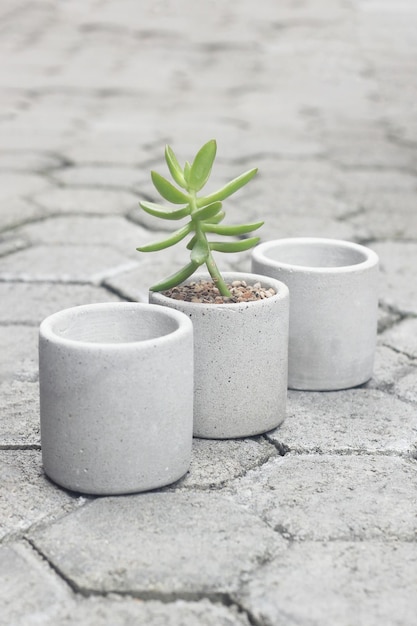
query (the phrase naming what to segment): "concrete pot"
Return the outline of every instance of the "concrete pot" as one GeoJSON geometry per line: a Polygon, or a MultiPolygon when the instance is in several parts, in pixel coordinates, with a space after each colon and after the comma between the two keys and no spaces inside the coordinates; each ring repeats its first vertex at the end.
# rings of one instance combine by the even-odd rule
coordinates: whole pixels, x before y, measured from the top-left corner
{"type": "MultiPolygon", "coordinates": [[[[194,433],[196,437],[221,439],[245,437],[263,433],[276,427],[284,420],[286,408],[288,353],[288,317],[289,313],[288,290],[285,285],[275,280],[251,274],[225,272],[222,276],[230,283],[235,280],[245,280],[249,285],[259,281],[267,288],[273,287],[277,294],[267,299],[243,303],[213,304],[193,303],[176,300],[155,292],[150,293],[150,302],[185,312],[193,322],[194,330],[195,387],[194,408],[194,433]]],[[[208,274],[196,274],[185,282],[192,282],[203,278],[208,279],[208,274]]]]}
{"type": "Polygon", "coordinates": [[[372,377],[376,341],[378,298],[378,258],[376,253],[366,247],[350,242],[319,238],[290,238],[261,243],[252,252],[252,270],[283,281],[290,289],[289,388],[303,390],[334,390],[358,386],[372,377]]]}
{"type": "Polygon", "coordinates": [[[147,490],[171,483],[185,474],[189,467],[191,455],[193,402],[193,334],[191,321],[180,312],[146,304],[124,303],[106,303],[75,307],[61,311],[45,319],[40,326],[39,351],[41,436],[43,464],[46,474],[59,485],[78,492],[93,494],[120,494],[147,490]]]}

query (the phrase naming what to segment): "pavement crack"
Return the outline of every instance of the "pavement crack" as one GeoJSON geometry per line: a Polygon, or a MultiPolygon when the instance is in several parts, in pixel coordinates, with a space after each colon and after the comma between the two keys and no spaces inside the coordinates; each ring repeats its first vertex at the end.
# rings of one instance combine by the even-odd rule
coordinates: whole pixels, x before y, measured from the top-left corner
{"type": "Polygon", "coordinates": [[[136,302],[136,301],[129,298],[126,295],[123,291],[123,289],[119,289],[116,287],[107,283],[105,279],[101,284],[100,286],[108,292],[122,299],[123,301],[128,302],[136,302]]]}
{"type": "Polygon", "coordinates": [[[273,445],[278,452],[279,456],[284,456],[289,453],[293,451],[288,445],[281,441],[279,441],[272,439],[268,434],[264,436],[266,437],[265,438],[269,443],[273,445]]]}
{"type": "Polygon", "coordinates": [[[263,626],[263,622],[258,621],[255,617],[252,612],[245,608],[241,602],[236,599],[233,595],[227,595],[226,600],[223,604],[227,607],[235,610],[238,615],[245,617],[248,622],[251,626],[263,626]]]}
{"type": "Polygon", "coordinates": [[[31,539],[27,537],[23,538],[31,547],[34,551],[41,559],[45,563],[49,566],[49,567],[58,577],[72,592],[77,593],[77,588],[73,581],[64,574],[37,546],[35,542],[31,539]]]}
{"type": "MultiPolygon", "coordinates": [[[[405,350],[397,348],[390,344],[383,341],[382,340],[382,345],[387,348],[389,348],[395,353],[406,357],[412,361],[416,360],[415,359],[415,356],[411,353],[410,353],[405,350]]],[[[394,326],[396,325],[395,323],[394,326]]]]}
{"type": "Polygon", "coordinates": [[[273,527],[274,532],[276,532],[286,540],[290,543],[295,542],[297,539],[296,535],[293,534],[287,527],[282,524],[279,523],[274,526],[273,527]]]}

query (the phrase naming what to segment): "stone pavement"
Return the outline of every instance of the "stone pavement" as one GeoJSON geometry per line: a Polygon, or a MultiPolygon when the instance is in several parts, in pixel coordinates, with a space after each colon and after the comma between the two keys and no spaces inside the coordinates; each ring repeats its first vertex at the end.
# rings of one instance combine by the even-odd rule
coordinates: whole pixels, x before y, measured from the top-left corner
{"type": "MultiPolygon", "coordinates": [[[[131,626],[415,626],[417,610],[417,7],[415,0],[209,0],[201,3],[191,0],[1,0],[0,13],[0,626],[131,626]],[[192,468],[183,481],[156,492],[123,497],[93,498],[60,490],[43,476],[40,453],[37,357],[37,326],[46,315],[66,307],[89,302],[145,299],[148,286],[185,260],[185,251],[172,248],[164,256],[139,255],[134,248],[156,237],[161,226],[139,211],[138,198],[154,198],[148,169],[163,169],[163,147],[168,141],[185,161],[210,137],[218,140],[218,161],[213,173],[213,186],[256,165],[261,171],[243,193],[228,201],[230,220],[266,218],[262,238],[313,235],[350,239],[370,245],[381,257],[380,327],[374,379],[361,388],[331,393],[289,392],[287,421],[267,436],[237,441],[194,441],[192,468]]],[[[222,258],[223,268],[248,269],[248,254],[222,258]]]]}

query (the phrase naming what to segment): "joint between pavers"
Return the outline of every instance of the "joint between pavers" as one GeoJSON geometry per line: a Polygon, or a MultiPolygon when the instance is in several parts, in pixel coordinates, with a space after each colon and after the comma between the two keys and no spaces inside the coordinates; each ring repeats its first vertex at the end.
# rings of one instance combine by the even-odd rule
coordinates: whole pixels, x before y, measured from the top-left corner
{"type": "Polygon", "coordinates": [[[266,441],[267,441],[277,450],[278,454],[282,457],[289,453],[293,451],[291,448],[284,443],[280,441],[273,441],[267,433],[264,437],[266,441]]]}
{"type": "Polygon", "coordinates": [[[286,526],[280,523],[272,527],[272,530],[278,534],[290,544],[296,542],[297,542],[298,539],[296,535],[289,530],[286,526]]]}
{"type": "Polygon", "coordinates": [[[19,450],[23,451],[32,450],[41,450],[41,445],[39,444],[0,444],[0,450],[19,450]]]}
{"type": "Polygon", "coordinates": [[[234,608],[238,615],[241,615],[245,617],[250,625],[251,626],[264,626],[264,621],[259,621],[253,614],[253,613],[243,606],[243,605],[238,599],[234,597],[234,594],[230,594],[228,603],[224,605],[230,608],[234,608]]]}
{"type": "MultiPolygon", "coordinates": [[[[415,357],[411,354],[405,351],[395,347],[393,345],[386,343],[382,340],[382,345],[385,347],[390,349],[397,354],[407,357],[412,362],[416,361],[415,357]]],[[[417,316],[405,316],[408,318],[414,318],[417,316]]],[[[393,325],[393,327],[395,326],[397,322],[393,325]]],[[[401,321],[403,320],[398,320],[401,321]]]]}
{"type": "Polygon", "coordinates": [[[106,279],[104,279],[98,286],[102,287],[102,288],[113,295],[115,295],[123,300],[123,301],[128,302],[137,302],[137,300],[133,300],[126,295],[123,290],[109,284],[108,284],[106,279]]]}
{"type": "MultiPolygon", "coordinates": [[[[384,457],[403,458],[408,459],[413,457],[414,451],[410,450],[402,452],[394,449],[376,450],[366,450],[358,448],[344,448],[327,450],[319,447],[308,448],[304,447],[292,447],[292,448],[281,442],[270,442],[277,446],[278,451],[281,447],[286,452],[280,456],[284,456],[291,455],[292,457],[301,456],[315,456],[342,457],[351,456],[364,457],[368,456],[373,457],[384,457]]],[[[410,401],[409,404],[416,404],[410,401]]],[[[417,455],[417,447],[416,449],[416,457],[417,455]]]]}
{"type": "Polygon", "coordinates": [[[36,545],[30,538],[24,536],[23,540],[27,542],[34,551],[41,559],[51,570],[60,580],[66,584],[66,585],[72,592],[77,593],[77,589],[75,584],[59,570],[59,569],[36,545]]]}
{"type": "MultiPolygon", "coordinates": [[[[22,539],[27,542],[41,555],[43,559],[49,563],[49,559],[36,544],[36,539],[32,538],[32,534],[36,534],[37,531],[41,531],[55,524],[75,511],[83,507],[88,506],[93,503],[96,498],[88,495],[76,493],[63,488],[62,491],[72,497],[72,501],[61,506],[59,511],[55,510],[54,512],[48,514],[42,518],[35,521],[27,527],[22,529],[20,533],[11,533],[5,538],[10,540],[22,539]]],[[[45,474],[45,478],[51,485],[53,483],[45,474]]],[[[60,576],[65,578],[64,574],[57,569],[60,576]]],[[[51,568],[56,569],[51,561],[51,568]]]]}

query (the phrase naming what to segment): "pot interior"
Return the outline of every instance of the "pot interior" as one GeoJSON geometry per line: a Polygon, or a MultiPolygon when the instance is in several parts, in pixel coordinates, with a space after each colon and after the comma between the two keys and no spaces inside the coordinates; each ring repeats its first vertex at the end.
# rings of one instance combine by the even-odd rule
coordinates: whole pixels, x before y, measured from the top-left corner
{"type": "Polygon", "coordinates": [[[311,241],[309,242],[282,242],[278,245],[274,247],[270,247],[267,252],[267,256],[272,260],[277,262],[295,266],[317,268],[330,268],[345,267],[359,264],[365,262],[367,259],[366,251],[335,242],[311,241]]]}
{"type": "Polygon", "coordinates": [[[179,328],[178,321],[170,317],[163,311],[148,310],[126,309],[117,306],[111,309],[85,309],[81,306],[79,311],[65,311],[54,319],[51,324],[52,333],[64,339],[76,342],[117,344],[139,342],[153,339],[170,334],[179,328]]]}

